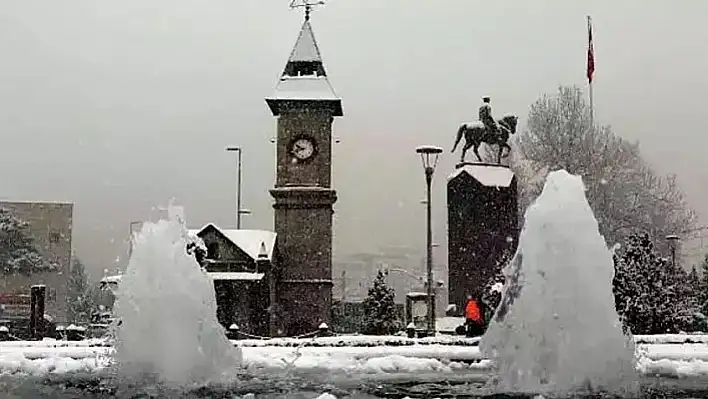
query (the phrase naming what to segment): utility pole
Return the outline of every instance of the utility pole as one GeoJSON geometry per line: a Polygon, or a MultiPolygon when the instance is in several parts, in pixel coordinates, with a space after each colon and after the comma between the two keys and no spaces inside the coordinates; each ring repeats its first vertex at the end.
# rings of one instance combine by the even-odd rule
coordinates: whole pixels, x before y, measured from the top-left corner
{"type": "Polygon", "coordinates": [[[226,150],[228,152],[237,152],[237,182],[236,215],[236,229],[241,229],[241,214],[251,213],[242,209],[241,204],[242,177],[242,152],[243,152],[241,147],[227,147],[226,150]]]}
{"type": "Polygon", "coordinates": [[[675,267],[676,265],[676,253],[678,244],[680,240],[680,237],[676,235],[668,235],[665,237],[669,244],[669,246],[671,253],[671,258],[672,266],[675,267]]]}
{"type": "Polygon", "coordinates": [[[343,270],[342,273],[342,293],[341,300],[343,304],[346,300],[346,290],[347,286],[346,275],[346,270],[343,270]]]}

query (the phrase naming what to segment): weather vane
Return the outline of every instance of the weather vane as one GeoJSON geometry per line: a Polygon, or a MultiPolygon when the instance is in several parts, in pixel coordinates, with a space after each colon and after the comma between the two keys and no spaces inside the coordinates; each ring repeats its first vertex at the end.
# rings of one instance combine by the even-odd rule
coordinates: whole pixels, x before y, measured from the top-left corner
{"type": "Polygon", "coordinates": [[[290,8],[296,8],[305,7],[305,21],[309,20],[310,13],[313,6],[322,5],[326,3],[322,0],[291,0],[290,8]]]}

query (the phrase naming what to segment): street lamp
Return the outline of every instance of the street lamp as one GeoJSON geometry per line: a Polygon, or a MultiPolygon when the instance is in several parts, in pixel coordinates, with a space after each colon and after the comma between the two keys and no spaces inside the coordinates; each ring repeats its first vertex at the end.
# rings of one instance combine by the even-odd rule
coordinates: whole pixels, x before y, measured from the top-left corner
{"type": "Polygon", "coordinates": [[[237,199],[236,210],[237,208],[236,217],[236,228],[241,230],[241,215],[245,214],[249,214],[252,212],[249,210],[241,208],[242,167],[242,153],[243,151],[241,147],[227,147],[226,150],[228,152],[237,152],[237,199]]]}
{"type": "Polygon", "coordinates": [[[676,235],[668,235],[664,238],[668,241],[671,253],[672,265],[674,268],[676,265],[676,255],[677,249],[680,239],[680,237],[676,235]]]}
{"type": "Polygon", "coordinates": [[[426,203],[427,207],[427,232],[426,236],[427,256],[426,260],[427,278],[428,320],[428,335],[434,335],[435,331],[434,302],[433,293],[434,289],[433,284],[433,264],[432,255],[433,251],[432,232],[431,188],[432,178],[440,156],[443,151],[440,147],[424,145],[416,148],[416,153],[420,154],[425,174],[425,178],[427,191],[426,203]]]}

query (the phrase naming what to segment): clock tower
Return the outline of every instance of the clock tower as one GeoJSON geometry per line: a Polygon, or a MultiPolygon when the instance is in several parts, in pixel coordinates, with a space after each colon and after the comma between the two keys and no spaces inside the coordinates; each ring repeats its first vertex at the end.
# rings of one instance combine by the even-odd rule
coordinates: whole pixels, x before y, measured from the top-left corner
{"type": "Polygon", "coordinates": [[[270,193],[274,199],[274,229],[277,235],[280,258],[278,262],[276,318],[280,335],[298,335],[315,331],[322,322],[330,324],[332,293],[332,225],[333,205],[337,199],[336,191],[331,188],[332,134],[333,119],[343,115],[341,100],[330,85],[310,23],[308,7],[299,35],[274,93],[266,101],[272,113],[277,119],[276,183],[270,193]]]}

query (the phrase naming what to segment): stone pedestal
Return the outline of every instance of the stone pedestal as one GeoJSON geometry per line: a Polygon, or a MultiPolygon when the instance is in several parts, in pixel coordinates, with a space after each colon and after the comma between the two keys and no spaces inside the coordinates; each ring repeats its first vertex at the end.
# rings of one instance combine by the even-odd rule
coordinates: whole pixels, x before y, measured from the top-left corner
{"type": "Polygon", "coordinates": [[[481,299],[485,285],[504,265],[500,263],[505,253],[515,251],[519,236],[517,179],[512,171],[504,165],[476,163],[460,163],[449,177],[447,185],[448,219],[448,283],[449,303],[456,305],[457,315],[463,315],[467,294],[481,299]]]}

